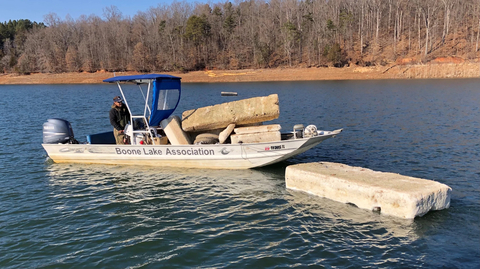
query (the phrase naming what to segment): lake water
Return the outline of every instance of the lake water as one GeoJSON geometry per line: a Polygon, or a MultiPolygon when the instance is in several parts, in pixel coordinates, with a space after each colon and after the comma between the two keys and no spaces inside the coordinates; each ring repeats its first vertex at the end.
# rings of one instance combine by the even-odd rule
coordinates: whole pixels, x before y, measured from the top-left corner
{"type": "Polygon", "coordinates": [[[0,151],[0,268],[9,268],[263,268],[308,267],[323,268],[480,268],[480,79],[461,80],[320,81],[316,82],[208,84],[184,84],[178,115],[184,110],[238,99],[279,93],[281,117],[273,122],[281,124],[284,131],[288,131],[296,124],[316,124],[319,129],[328,130],[344,128],[343,133],[298,156],[280,164],[256,170],[225,170],[169,169],[157,167],[56,164],[51,162],[42,147],[42,124],[49,118],[58,117],[70,120],[77,140],[84,141],[87,134],[111,130],[108,114],[112,98],[119,93],[115,85],[0,85],[1,144],[0,151]],[[412,221],[382,215],[285,188],[284,175],[286,165],[318,161],[328,161],[434,180],[453,187],[450,209],[430,213],[412,221]],[[239,97],[220,97],[220,91],[237,91],[239,97]]]}

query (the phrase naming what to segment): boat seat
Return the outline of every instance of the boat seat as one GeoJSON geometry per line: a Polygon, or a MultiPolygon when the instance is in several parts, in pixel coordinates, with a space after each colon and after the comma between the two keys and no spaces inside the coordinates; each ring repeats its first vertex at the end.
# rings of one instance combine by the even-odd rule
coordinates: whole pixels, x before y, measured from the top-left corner
{"type": "Polygon", "coordinates": [[[161,121],[160,124],[166,135],[168,139],[172,145],[187,145],[191,144],[190,140],[187,135],[183,130],[181,126],[181,121],[179,117],[177,116],[170,116],[170,117],[161,121]]]}

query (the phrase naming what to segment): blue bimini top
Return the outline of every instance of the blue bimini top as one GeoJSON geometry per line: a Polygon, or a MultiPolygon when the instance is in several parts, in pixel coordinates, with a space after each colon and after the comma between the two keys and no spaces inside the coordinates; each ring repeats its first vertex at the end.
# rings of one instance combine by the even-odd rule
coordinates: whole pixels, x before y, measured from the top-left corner
{"type": "Polygon", "coordinates": [[[153,82],[152,89],[152,102],[151,107],[152,109],[149,121],[149,126],[158,126],[161,121],[169,117],[174,111],[178,105],[181,94],[181,79],[182,78],[164,74],[148,74],[144,75],[118,76],[104,80],[104,82],[121,82],[144,83],[148,83],[153,82]]]}
{"type": "Polygon", "coordinates": [[[137,82],[137,80],[142,80],[163,79],[181,79],[180,77],[170,76],[172,75],[160,74],[146,74],[142,75],[138,75],[122,76],[118,76],[110,78],[103,80],[103,82],[137,82]]]}

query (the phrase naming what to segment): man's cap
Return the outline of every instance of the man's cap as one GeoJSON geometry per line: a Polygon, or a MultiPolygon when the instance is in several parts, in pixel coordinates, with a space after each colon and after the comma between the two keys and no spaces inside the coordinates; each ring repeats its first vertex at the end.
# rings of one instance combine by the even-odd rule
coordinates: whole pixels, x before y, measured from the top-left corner
{"type": "Polygon", "coordinates": [[[113,99],[114,102],[122,102],[122,98],[119,96],[115,96],[113,99]]]}

